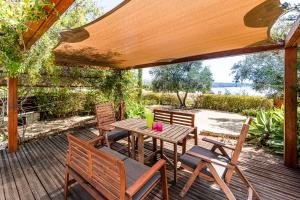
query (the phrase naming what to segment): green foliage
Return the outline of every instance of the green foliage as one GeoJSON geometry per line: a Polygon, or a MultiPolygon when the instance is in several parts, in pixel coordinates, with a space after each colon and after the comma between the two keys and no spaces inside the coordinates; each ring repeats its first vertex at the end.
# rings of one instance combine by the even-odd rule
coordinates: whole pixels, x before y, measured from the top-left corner
{"type": "Polygon", "coordinates": [[[150,73],[153,77],[152,86],[155,91],[172,92],[176,92],[178,99],[180,103],[180,107],[185,107],[186,105],[185,101],[189,92],[193,92],[200,91],[204,93],[210,91],[213,82],[212,75],[208,67],[203,67],[201,62],[198,61],[194,62],[188,62],[170,65],[162,67],[157,67],[150,71],[150,73]],[[180,97],[179,93],[180,91],[185,92],[184,97],[180,97]]]}
{"type": "Polygon", "coordinates": [[[255,117],[256,116],[258,112],[261,112],[259,110],[255,109],[246,109],[241,112],[241,113],[246,116],[250,116],[255,117]]]}
{"type": "Polygon", "coordinates": [[[145,100],[147,104],[150,105],[154,105],[161,104],[161,93],[148,92],[144,94],[143,95],[144,102],[145,100]]]}
{"type": "Polygon", "coordinates": [[[29,77],[21,82],[32,85],[39,83],[45,83],[49,85],[83,85],[87,86],[94,85],[98,86],[103,75],[101,70],[86,69],[73,67],[69,68],[56,66],[54,62],[54,57],[52,51],[54,47],[58,44],[60,33],[61,31],[79,27],[99,17],[103,13],[97,4],[97,0],[91,0],[87,1],[83,0],[76,0],[72,5],[59,19],[31,48],[26,54],[26,57],[23,62],[24,70],[29,76],[29,77]],[[81,77],[97,77],[95,78],[83,78],[81,77]]]}
{"type": "Polygon", "coordinates": [[[145,104],[142,102],[138,103],[134,101],[128,101],[126,104],[126,116],[124,117],[129,118],[144,118],[145,114],[145,104]]]}
{"type": "Polygon", "coordinates": [[[232,95],[222,95],[208,94],[204,94],[202,95],[198,95],[195,99],[195,108],[211,109],[231,112],[235,112],[239,113],[247,109],[255,109],[259,110],[260,109],[267,110],[273,108],[273,101],[267,98],[263,97],[244,96],[232,95]]]}
{"type": "MultiPolygon", "coordinates": [[[[283,154],[284,144],[284,114],[283,109],[273,109],[275,110],[263,111],[259,112],[252,122],[249,132],[249,142],[255,144],[259,146],[265,146],[271,149],[274,153],[283,154]]],[[[300,134],[298,130],[298,154],[300,155],[300,134]]],[[[299,119],[300,115],[300,111],[298,111],[298,129],[300,128],[300,121],[299,119]]]]}
{"type": "Polygon", "coordinates": [[[5,0],[0,0],[0,66],[4,66],[4,70],[6,71],[9,76],[13,77],[24,71],[25,67],[23,63],[26,58],[26,53],[23,51],[25,46],[22,36],[22,33],[28,30],[28,26],[29,22],[34,22],[44,18],[48,15],[48,9],[43,9],[45,6],[50,7],[54,7],[46,0],[23,0],[19,1],[5,0]]]}
{"type": "Polygon", "coordinates": [[[136,101],[137,95],[136,87],[135,82],[136,84],[136,78],[133,70],[111,70],[110,72],[109,70],[107,75],[103,81],[103,85],[101,89],[103,90],[103,94],[104,92],[110,100],[116,103],[121,102],[119,101],[124,101],[126,102],[132,100],[136,101]]]}
{"type": "Polygon", "coordinates": [[[39,10],[49,1],[43,0],[38,0],[4,1],[0,1],[0,62],[4,60],[8,56],[3,56],[2,50],[12,52],[15,57],[11,59],[10,63],[1,63],[9,76],[15,76],[22,73],[22,77],[18,80],[25,85],[52,85],[93,86],[97,87],[101,84],[101,80],[104,73],[100,70],[81,69],[73,67],[69,68],[61,67],[55,65],[52,50],[58,43],[59,39],[59,34],[61,31],[79,27],[99,17],[102,13],[101,8],[97,4],[97,0],[84,1],[86,0],[76,0],[64,15],[60,16],[59,20],[27,51],[22,51],[20,45],[22,42],[21,32],[26,30],[28,20],[33,22],[35,14],[41,17],[46,15],[46,13],[41,14],[37,11],[45,12],[45,9],[39,10]],[[10,23],[10,21],[5,19],[10,19],[13,21],[17,21],[23,28],[15,34],[2,34],[8,31],[2,25],[6,25],[10,23]],[[86,77],[96,77],[94,78],[84,78],[86,77]],[[14,7],[10,6],[11,3],[14,7]]]}
{"type": "Polygon", "coordinates": [[[265,52],[257,54],[247,55],[244,60],[237,62],[232,68],[232,72],[235,76],[235,82],[242,82],[246,80],[253,82],[252,86],[254,90],[269,93],[267,94],[281,96],[283,93],[283,77],[284,73],[283,62],[283,52],[265,52]]]}
{"type": "Polygon", "coordinates": [[[51,89],[47,90],[43,89],[35,92],[40,110],[39,111],[43,114],[43,118],[47,118],[64,117],[83,114],[90,114],[94,113],[94,106],[99,103],[107,102],[108,101],[105,97],[101,92],[94,91],[90,91],[74,92],[67,89],[51,89]]]}
{"type": "Polygon", "coordinates": [[[144,94],[143,93],[143,98],[145,102],[149,105],[166,105],[179,106],[179,101],[176,95],[177,94],[171,93],[160,93],[148,92],[144,94]]]}

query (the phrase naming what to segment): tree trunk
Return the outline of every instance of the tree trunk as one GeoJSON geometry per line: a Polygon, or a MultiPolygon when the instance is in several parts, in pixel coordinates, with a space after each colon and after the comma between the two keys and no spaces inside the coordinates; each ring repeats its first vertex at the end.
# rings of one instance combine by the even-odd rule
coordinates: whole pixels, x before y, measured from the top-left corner
{"type": "Polygon", "coordinates": [[[179,91],[176,92],[177,96],[177,97],[180,103],[180,108],[184,108],[185,106],[183,100],[180,98],[179,91]]]}
{"type": "Polygon", "coordinates": [[[186,100],[188,93],[186,90],[183,100],[183,107],[186,108],[186,100]]]}

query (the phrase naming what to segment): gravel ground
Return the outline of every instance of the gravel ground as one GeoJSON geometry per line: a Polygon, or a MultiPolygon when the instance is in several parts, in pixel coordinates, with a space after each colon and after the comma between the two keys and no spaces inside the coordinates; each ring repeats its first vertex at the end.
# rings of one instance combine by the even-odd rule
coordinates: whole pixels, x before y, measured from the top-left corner
{"type": "Polygon", "coordinates": [[[219,111],[210,110],[202,109],[194,109],[188,110],[176,109],[172,109],[172,107],[168,106],[151,106],[150,109],[154,109],[155,108],[171,110],[184,112],[195,113],[196,123],[199,132],[204,135],[221,136],[225,136],[234,137],[234,138],[239,136],[240,132],[243,122],[246,118],[245,116],[238,114],[219,111]]]}

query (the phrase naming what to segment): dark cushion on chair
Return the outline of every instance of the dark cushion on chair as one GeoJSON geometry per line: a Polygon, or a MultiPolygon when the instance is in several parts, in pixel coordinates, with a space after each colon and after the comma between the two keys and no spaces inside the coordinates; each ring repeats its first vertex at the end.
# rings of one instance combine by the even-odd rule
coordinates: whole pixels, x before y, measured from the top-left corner
{"type": "MultiPolygon", "coordinates": [[[[151,168],[149,167],[144,165],[132,159],[129,158],[124,161],[124,162],[126,174],[126,189],[127,189],[139,178],[147,171],[151,168]]],[[[148,191],[153,185],[155,183],[159,180],[160,176],[160,173],[157,172],[134,196],[133,199],[141,199],[148,191]]]]}
{"type": "MultiPolygon", "coordinates": [[[[220,154],[213,152],[210,150],[203,148],[199,146],[194,146],[187,152],[192,152],[200,154],[210,158],[222,161],[228,163],[230,162],[230,159],[220,154]]],[[[185,153],[185,154],[181,156],[179,160],[184,164],[193,169],[195,169],[197,166],[201,161],[201,159],[185,153]]],[[[224,176],[226,172],[226,168],[219,165],[213,164],[217,172],[220,177],[224,177],[224,176]]],[[[212,176],[208,169],[206,167],[202,172],[210,176],[212,176]]]]}
{"type": "Polygon", "coordinates": [[[100,150],[118,159],[123,161],[129,157],[124,156],[126,155],[121,154],[116,151],[113,150],[109,148],[104,146],[105,147],[100,148],[100,150]]]}
{"type": "Polygon", "coordinates": [[[108,132],[107,131],[108,140],[112,141],[116,141],[124,138],[128,136],[128,131],[127,131],[123,129],[116,128],[112,130],[108,132]]]}

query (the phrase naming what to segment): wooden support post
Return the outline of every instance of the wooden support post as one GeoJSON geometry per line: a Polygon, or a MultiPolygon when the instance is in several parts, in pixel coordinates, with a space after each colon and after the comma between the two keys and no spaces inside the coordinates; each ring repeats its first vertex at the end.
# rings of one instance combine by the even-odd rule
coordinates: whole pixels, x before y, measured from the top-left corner
{"type": "Polygon", "coordinates": [[[284,110],[285,114],[284,131],[284,162],[286,166],[296,168],[298,163],[297,152],[297,66],[296,68],[297,62],[297,48],[295,47],[285,48],[285,61],[284,84],[284,110]]]}
{"type": "Polygon", "coordinates": [[[8,81],[8,150],[11,154],[11,152],[16,152],[18,147],[18,133],[17,129],[18,123],[18,113],[17,108],[18,110],[17,93],[17,78],[9,78],[8,81]]]}

